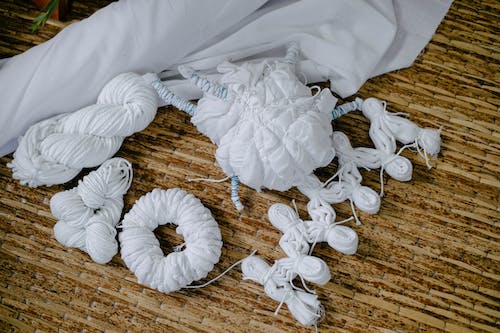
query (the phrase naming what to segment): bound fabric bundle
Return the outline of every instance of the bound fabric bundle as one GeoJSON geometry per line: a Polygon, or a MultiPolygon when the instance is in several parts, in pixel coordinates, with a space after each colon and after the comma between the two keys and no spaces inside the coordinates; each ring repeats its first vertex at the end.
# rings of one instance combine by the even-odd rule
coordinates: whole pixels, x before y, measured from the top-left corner
{"type": "Polygon", "coordinates": [[[121,250],[121,256],[128,268],[132,270],[138,278],[138,282],[163,292],[173,292],[185,287],[194,281],[204,278],[218,261],[221,254],[222,240],[218,225],[207,208],[195,196],[175,187],[168,190],[155,189],[138,199],[134,206],[124,217],[121,226],[123,230],[119,235],[121,250]],[[185,249],[173,252],[165,256],[153,231],[158,227],[170,223],[176,225],[176,232],[184,237],[184,242],[185,249]]]}
{"type": "Polygon", "coordinates": [[[140,74],[168,70],[161,75],[169,80],[168,85],[172,91],[185,98],[200,97],[200,91],[189,82],[177,79],[177,65],[188,64],[198,70],[212,70],[226,60],[234,61],[251,58],[274,57],[281,53],[283,43],[296,40],[304,57],[298,60],[298,72],[303,73],[309,82],[331,79],[332,90],[344,97],[354,93],[370,77],[403,67],[409,66],[428,41],[450,5],[451,0],[428,0],[424,1],[402,0],[385,1],[315,0],[255,0],[239,1],[215,0],[211,1],[191,0],[176,1],[152,0],[148,1],[120,0],[99,11],[87,19],[66,28],[54,38],[19,55],[0,63],[0,101],[0,157],[13,151],[17,144],[17,140],[32,124],[58,114],[75,111],[94,103],[103,86],[118,74],[132,71],[140,74]]]}
{"type": "Polygon", "coordinates": [[[132,166],[127,160],[120,158],[113,158],[103,163],[97,170],[90,173],[80,181],[77,187],[66,191],[60,192],[53,196],[50,202],[51,212],[58,220],[54,227],[54,234],[57,241],[66,246],[78,248],[88,253],[94,261],[103,264],[109,262],[118,250],[115,227],[120,219],[123,206],[123,197],[131,185],[132,179],[132,166]]]}
{"type": "Polygon", "coordinates": [[[326,222],[318,220],[312,221],[302,221],[295,210],[284,204],[276,203],[269,208],[268,215],[271,224],[284,233],[279,242],[282,249],[289,257],[293,257],[304,254],[310,254],[315,244],[319,242],[327,242],[330,247],[344,254],[351,255],[356,253],[358,245],[358,237],[356,232],[350,228],[339,224],[343,223],[348,221],[334,222],[335,217],[331,220],[326,222]]]}
{"type": "MultiPolygon", "coordinates": [[[[257,256],[250,256],[242,261],[242,271],[244,280],[252,280],[264,286],[264,290],[267,295],[274,300],[280,303],[276,310],[276,314],[284,302],[287,306],[292,314],[301,324],[309,326],[316,326],[324,311],[322,306],[316,294],[304,291],[293,286],[290,272],[277,261],[274,265],[270,266],[261,258],[257,256]]],[[[330,275],[327,266],[325,271],[323,267],[322,273],[328,272],[328,275],[323,274],[322,278],[328,277],[329,281],[330,275]]]]}

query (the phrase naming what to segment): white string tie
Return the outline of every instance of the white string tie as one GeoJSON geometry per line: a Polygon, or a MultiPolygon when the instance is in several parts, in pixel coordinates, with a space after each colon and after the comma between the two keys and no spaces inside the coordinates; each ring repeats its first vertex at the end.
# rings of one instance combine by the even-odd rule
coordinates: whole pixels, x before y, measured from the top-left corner
{"type": "Polygon", "coordinates": [[[256,254],[257,250],[254,250],[248,257],[241,259],[234,263],[220,274],[209,281],[203,284],[199,285],[190,285],[183,288],[190,289],[196,289],[205,287],[220,279],[220,278],[226,274],[235,267],[239,265],[246,259],[256,254]]]}
{"type": "Polygon", "coordinates": [[[123,205],[123,197],[130,186],[132,179],[132,166],[127,160],[120,158],[113,158],[103,163],[100,167],[83,178],[75,188],[55,194],[50,200],[51,212],[59,220],[54,227],[55,238],[62,244],[69,247],[76,247],[89,254],[95,262],[103,264],[109,262],[119,249],[115,238],[116,234],[115,227],[120,218],[123,205]]]}

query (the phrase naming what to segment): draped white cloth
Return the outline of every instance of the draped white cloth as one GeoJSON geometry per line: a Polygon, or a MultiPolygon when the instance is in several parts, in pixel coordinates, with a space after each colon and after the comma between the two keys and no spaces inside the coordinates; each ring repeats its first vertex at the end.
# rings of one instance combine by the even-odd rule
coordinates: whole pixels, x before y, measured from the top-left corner
{"type": "Polygon", "coordinates": [[[409,66],[429,40],[451,4],[451,0],[215,0],[208,1],[196,0],[171,1],[162,0],[121,0],[100,10],[87,19],[69,26],[52,39],[19,55],[0,62],[0,157],[15,150],[17,140],[32,124],[57,114],[74,111],[94,103],[100,91],[109,80],[120,73],[132,71],[140,73],[165,71],[162,76],[174,92],[189,98],[200,97],[200,92],[187,81],[178,80],[176,68],[180,64],[188,64],[197,69],[212,72],[216,65],[225,60],[235,61],[252,58],[271,57],[283,54],[283,45],[292,40],[299,43],[302,59],[298,68],[309,82],[331,80],[331,90],[344,97],[354,94],[368,78],[393,70],[409,66]]]}

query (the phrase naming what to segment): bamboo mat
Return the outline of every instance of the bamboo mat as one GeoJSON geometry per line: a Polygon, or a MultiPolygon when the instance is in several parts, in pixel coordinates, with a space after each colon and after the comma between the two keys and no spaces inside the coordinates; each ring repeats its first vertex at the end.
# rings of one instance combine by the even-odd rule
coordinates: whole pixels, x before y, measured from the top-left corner
{"type": "MultiPolygon", "coordinates": [[[[429,171],[423,160],[411,152],[403,153],[415,164],[413,181],[405,184],[386,178],[386,193],[379,215],[359,214],[364,224],[356,228],[360,238],[359,252],[353,256],[341,255],[323,244],[317,246],[315,254],[324,259],[331,269],[332,279],[326,286],[315,288],[326,309],[326,317],[319,327],[320,332],[500,332],[500,289],[499,202],[500,126],[499,121],[500,83],[500,2],[492,1],[456,1],[433,39],[411,68],[378,77],[367,82],[358,94],[363,98],[374,96],[388,101],[389,110],[409,113],[409,118],[422,126],[443,127],[442,152],[429,171]]],[[[108,265],[95,264],[80,250],[64,248],[54,240],[52,228],[56,221],[50,214],[49,201],[54,193],[75,186],[76,182],[60,186],[31,189],[14,182],[6,165],[12,156],[0,159],[0,332],[146,331],[155,332],[312,332],[296,323],[285,306],[273,317],[277,304],[264,295],[261,286],[241,279],[240,269],[234,270],[212,285],[202,289],[163,294],[139,285],[117,255],[108,265]]],[[[192,177],[220,178],[224,175],[214,161],[215,146],[195,129],[183,113],[172,108],[162,108],[148,129],[127,139],[118,155],[133,162],[135,176],[131,189],[126,196],[126,212],[137,198],[155,188],[181,187],[195,194],[210,208],[221,227],[224,243],[221,259],[207,279],[214,277],[234,262],[246,256],[254,249],[270,261],[284,256],[278,245],[280,232],[272,227],[266,218],[266,212],[271,203],[296,201],[301,215],[306,216],[306,199],[298,191],[257,193],[243,186],[240,195],[247,209],[239,215],[232,206],[228,184],[189,183],[186,179],[192,177]]],[[[38,13],[28,1],[5,0],[0,2],[0,56],[14,55],[51,37],[63,26],[51,21],[46,28],[35,34],[29,33],[30,19],[38,13]]],[[[336,128],[347,133],[355,146],[369,145],[367,121],[359,114],[349,114],[335,123],[336,128]]],[[[156,232],[166,253],[182,241],[172,228],[163,227],[156,232]]],[[[71,20],[87,16],[106,1],[75,1],[71,20]]],[[[364,172],[365,184],[378,189],[378,172],[364,172]]],[[[348,202],[336,206],[340,219],[351,215],[348,202]]],[[[318,172],[323,179],[336,170],[333,165],[318,172]]]]}

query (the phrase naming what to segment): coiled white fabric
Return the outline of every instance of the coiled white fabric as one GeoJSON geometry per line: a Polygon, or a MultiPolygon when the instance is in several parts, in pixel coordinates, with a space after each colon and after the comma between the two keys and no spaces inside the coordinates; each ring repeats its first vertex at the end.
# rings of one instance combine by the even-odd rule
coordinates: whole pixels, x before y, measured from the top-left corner
{"type": "Polygon", "coordinates": [[[294,257],[302,254],[306,254],[310,253],[310,244],[320,242],[328,242],[330,247],[344,254],[350,255],[356,253],[358,246],[358,237],[356,232],[352,229],[346,226],[339,225],[333,221],[325,222],[320,220],[314,221],[305,221],[301,220],[296,211],[284,204],[278,203],[271,206],[268,211],[268,217],[273,226],[279,229],[283,234],[279,242],[280,246],[289,257],[294,257]]]}
{"type": "Polygon", "coordinates": [[[384,170],[393,178],[400,181],[411,181],[413,168],[412,163],[406,158],[395,153],[397,148],[395,137],[389,132],[385,122],[386,113],[385,108],[380,109],[378,106],[382,106],[379,101],[373,98],[369,98],[363,102],[362,107],[363,114],[370,120],[370,124],[369,135],[378,152],[378,156],[380,161],[381,169],[384,170]]]}
{"type": "Polygon", "coordinates": [[[21,184],[26,184],[32,187],[65,183],[73,178],[80,172],[82,168],[98,166],[117,152],[123,142],[124,138],[144,129],[155,117],[158,105],[157,95],[153,88],[139,75],[132,73],[124,73],[114,78],[102,89],[96,104],[81,109],[75,112],[61,115],[42,121],[30,127],[20,141],[12,162],[7,165],[12,169],[14,178],[20,180],[21,184]]]}
{"type": "Polygon", "coordinates": [[[271,268],[262,258],[256,256],[251,256],[243,260],[242,265],[243,280],[252,280],[264,286],[264,290],[267,295],[274,300],[281,303],[276,312],[277,313],[281,304],[285,303],[294,317],[303,325],[311,326],[315,326],[317,322],[322,316],[323,308],[318,299],[316,294],[308,293],[302,290],[298,290],[294,288],[289,279],[276,272],[277,268],[276,262],[271,268]]]}
{"type": "Polygon", "coordinates": [[[132,180],[132,166],[128,161],[122,158],[113,158],[103,163],[100,167],[83,178],[75,188],[55,194],[50,201],[51,212],[59,220],[54,227],[55,238],[62,244],[69,247],[75,247],[87,252],[95,262],[103,264],[109,262],[118,250],[115,227],[119,221],[123,207],[123,196],[129,188],[132,180]]]}
{"type": "Polygon", "coordinates": [[[123,229],[119,236],[122,258],[129,269],[133,271],[137,278],[138,282],[161,292],[172,292],[187,286],[194,281],[205,278],[219,260],[222,244],[220,231],[217,223],[213,218],[208,209],[201,203],[199,199],[181,189],[176,188],[167,190],[155,189],[140,198],[126,215],[121,223],[123,229]],[[157,227],[168,223],[176,225],[176,232],[184,237],[185,243],[184,250],[170,253],[165,257],[153,232],[157,227]]]}

